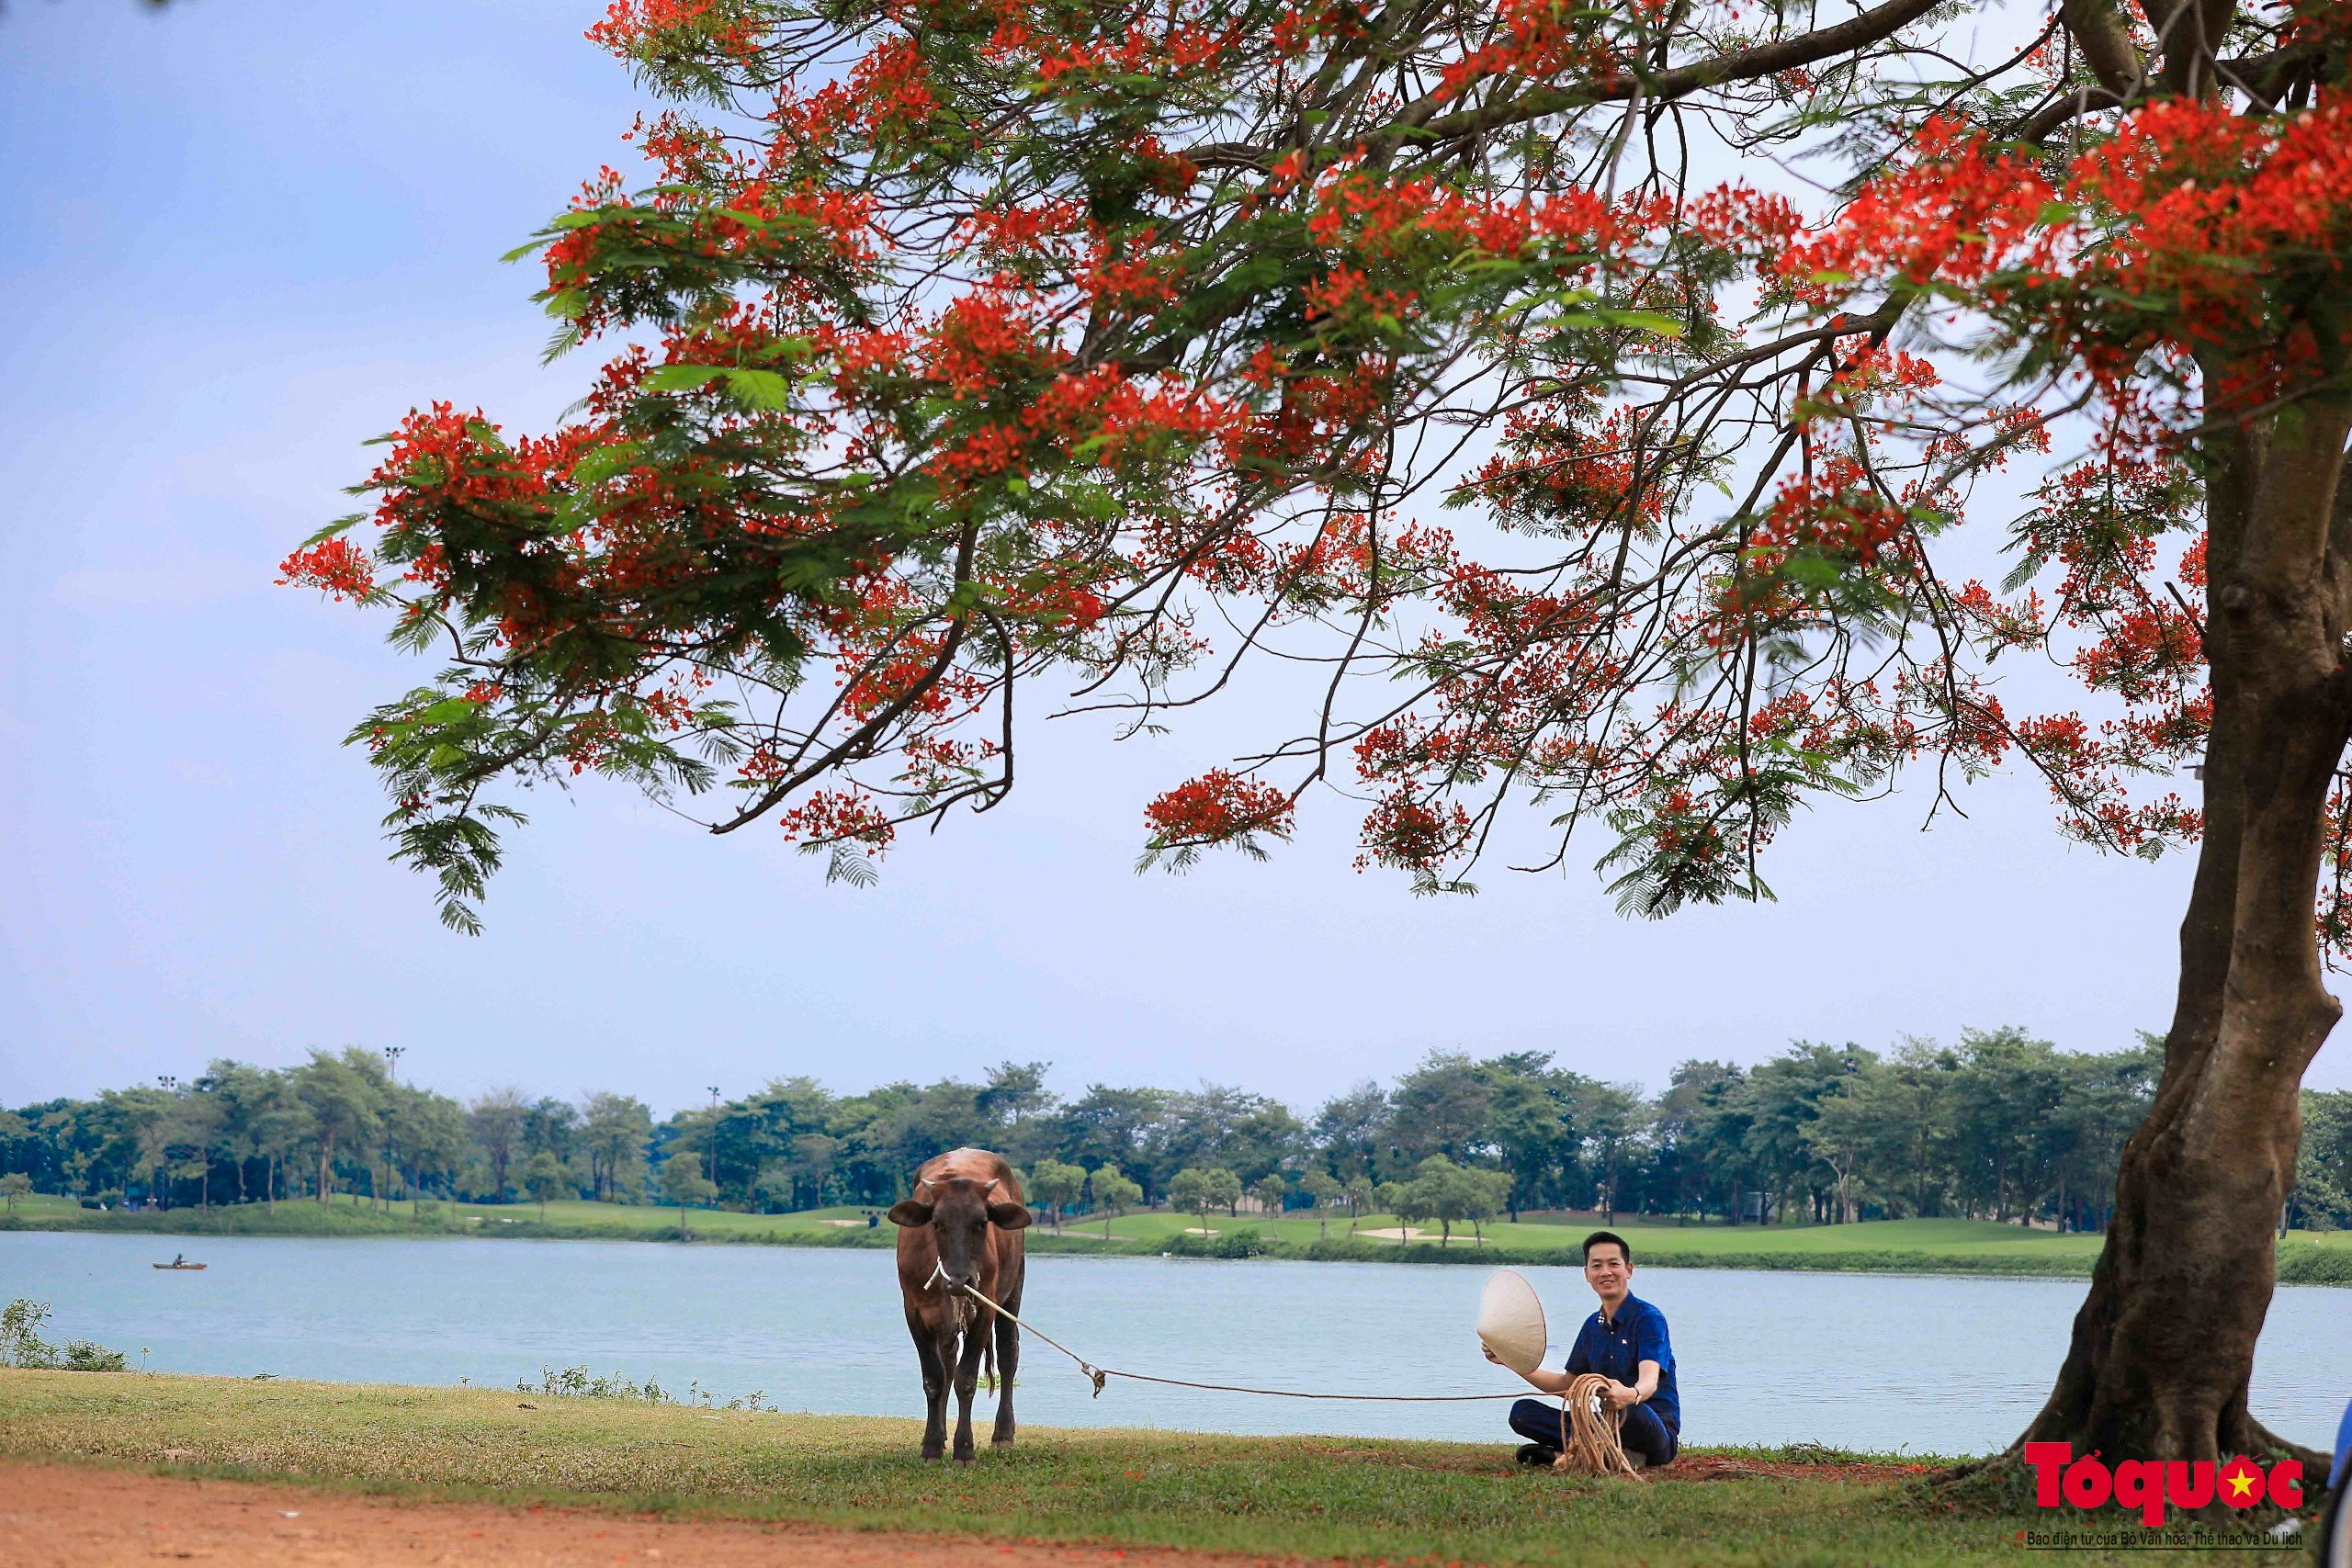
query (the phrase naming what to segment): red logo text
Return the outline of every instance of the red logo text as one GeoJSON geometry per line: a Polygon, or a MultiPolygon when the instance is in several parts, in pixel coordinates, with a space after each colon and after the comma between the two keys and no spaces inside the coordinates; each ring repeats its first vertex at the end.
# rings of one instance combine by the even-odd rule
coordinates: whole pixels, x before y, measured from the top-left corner
{"type": "Polygon", "coordinates": [[[2212,1461],[2122,1461],[2110,1467],[2096,1452],[2075,1459],[2069,1442],[2026,1443],[2023,1455],[2035,1471],[2037,1506],[2095,1509],[2112,1502],[2125,1510],[2137,1510],[2145,1526],[2161,1526],[2167,1506],[2194,1510],[2218,1501],[2232,1508],[2247,1509],[2267,1501],[2288,1510],[2302,1506],[2302,1461],[2283,1460],[2267,1468],[2242,1455],[2219,1464],[2212,1461]]]}

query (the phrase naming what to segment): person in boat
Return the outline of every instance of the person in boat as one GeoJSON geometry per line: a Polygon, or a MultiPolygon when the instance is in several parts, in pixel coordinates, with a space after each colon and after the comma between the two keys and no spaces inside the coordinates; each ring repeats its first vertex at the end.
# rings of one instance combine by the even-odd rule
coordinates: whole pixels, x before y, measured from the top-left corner
{"type": "MultiPolygon", "coordinates": [[[[1679,1452],[1679,1410],[1674,1360],[1666,1318],[1655,1306],[1631,1294],[1634,1267],[1629,1246],[1616,1232],[1595,1231],[1583,1242],[1584,1277],[1600,1300],[1600,1310],[1585,1320],[1562,1371],[1540,1370],[1521,1374],[1533,1388],[1556,1397],[1580,1374],[1595,1371],[1610,1380],[1602,1394],[1609,1406],[1623,1413],[1620,1436],[1628,1459],[1638,1468],[1668,1465],[1679,1452]]],[[[1549,1466],[1561,1453],[1563,1413],[1559,1404],[1523,1398],[1513,1404],[1508,1420],[1512,1430],[1528,1440],[1516,1453],[1521,1464],[1549,1466]]],[[[1501,1364],[1490,1348],[1486,1359],[1501,1364]]]]}
{"type": "Polygon", "coordinates": [[[175,1254],[172,1266],[175,1268],[185,1267],[186,1262],[184,1254],[175,1254]]]}

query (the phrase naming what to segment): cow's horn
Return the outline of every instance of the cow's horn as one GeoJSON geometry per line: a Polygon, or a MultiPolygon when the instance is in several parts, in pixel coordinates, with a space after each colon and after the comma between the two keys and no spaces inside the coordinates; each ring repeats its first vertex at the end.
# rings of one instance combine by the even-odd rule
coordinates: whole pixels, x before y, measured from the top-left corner
{"type": "Polygon", "coordinates": [[[983,1190],[989,1190],[993,1189],[1000,1184],[1001,1179],[992,1179],[986,1186],[983,1190]]]}

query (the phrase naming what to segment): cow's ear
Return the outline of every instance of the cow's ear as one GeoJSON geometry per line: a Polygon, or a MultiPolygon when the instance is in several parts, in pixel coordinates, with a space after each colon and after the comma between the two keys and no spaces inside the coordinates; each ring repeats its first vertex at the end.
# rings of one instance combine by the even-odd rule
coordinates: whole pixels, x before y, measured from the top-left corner
{"type": "Polygon", "coordinates": [[[989,1203],[987,1210],[989,1221],[1001,1230],[1016,1230],[1028,1226],[1032,1221],[1032,1213],[1025,1204],[1007,1201],[989,1203]]]}
{"type": "Polygon", "coordinates": [[[910,1199],[896,1203],[888,1213],[888,1217],[894,1224],[901,1226],[919,1226],[930,1224],[933,1216],[933,1205],[910,1199]]]}

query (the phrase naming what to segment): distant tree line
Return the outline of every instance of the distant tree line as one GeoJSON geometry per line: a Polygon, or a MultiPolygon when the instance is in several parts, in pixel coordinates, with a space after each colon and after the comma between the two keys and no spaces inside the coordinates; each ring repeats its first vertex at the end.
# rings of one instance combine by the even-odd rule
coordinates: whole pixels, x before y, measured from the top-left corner
{"type": "MultiPolygon", "coordinates": [[[[1533,1208],[1748,1223],[1955,1215],[2092,1231],[2105,1227],[2121,1144],[2144,1114],[2163,1051],[2153,1037],[2120,1053],[2074,1053],[2007,1029],[1964,1032],[1955,1046],[1912,1039],[1891,1052],[1801,1042],[1758,1066],[1685,1060],[1656,1097],[1556,1066],[1548,1054],[1434,1052],[1388,1086],[1360,1081],[1304,1116],[1272,1098],[1214,1083],[1190,1089],[1092,1085],[1073,1100],[1046,1089],[1046,1064],[1003,1062],[979,1081],[897,1082],[845,1096],[801,1076],[657,1121],[640,1100],[602,1091],[573,1100],[496,1089],[466,1102],[399,1080],[387,1055],[350,1047],[280,1070],[220,1060],[198,1076],[0,1111],[1,1186],[162,1206],[315,1200],[341,1191],[380,1204],[413,1200],[687,1201],[767,1212],[894,1202],[923,1159],[967,1143],[1001,1150],[1027,1173],[1031,1196],[1050,1216],[1165,1203],[1184,1211],[1323,1206],[1453,1224],[1533,1208]]],[[[2299,1182],[2281,1223],[2318,1229],[2352,1225],[2352,1091],[2306,1091],[2299,1182]]]]}

